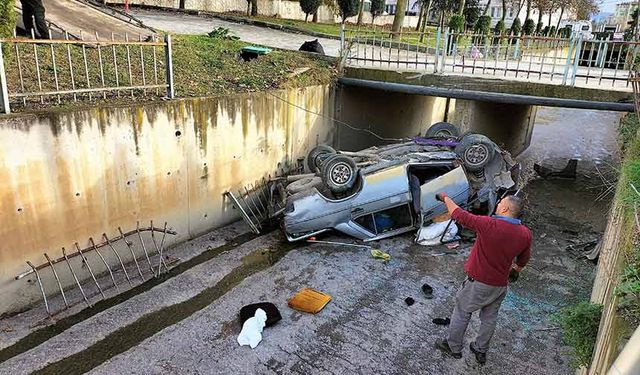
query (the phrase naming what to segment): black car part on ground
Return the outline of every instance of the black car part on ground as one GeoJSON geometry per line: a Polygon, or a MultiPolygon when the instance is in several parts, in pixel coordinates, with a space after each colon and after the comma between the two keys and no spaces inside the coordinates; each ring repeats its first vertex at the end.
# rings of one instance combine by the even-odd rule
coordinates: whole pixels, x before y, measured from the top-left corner
{"type": "Polygon", "coordinates": [[[439,122],[432,125],[427,130],[425,134],[425,138],[458,138],[460,135],[460,131],[458,127],[450,123],[446,122],[439,122]]]}
{"type": "Polygon", "coordinates": [[[494,145],[492,141],[484,135],[478,134],[467,134],[460,139],[460,143],[455,147],[454,151],[462,160],[466,168],[471,172],[475,172],[484,168],[492,159],[494,155],[494,145]]]}
{"type": "Polygon", "coordinates": [[[323,162],[332,155],[337,154],[336,150],[330,146],[322,144],[313,148],[309,153],[307,157],[307,167],[311,173],[315,173],[319,171],[323,162]]]}
{"type": "Polygon", "coordinates": [[[332,156],[322,163],[321,169],[322,179],[329,189],[334,193],[342,193],[350,190],[354,185],[358,176],[358,168],[355,162],[351,157],[345,155],[337,154],[332,156]]]}

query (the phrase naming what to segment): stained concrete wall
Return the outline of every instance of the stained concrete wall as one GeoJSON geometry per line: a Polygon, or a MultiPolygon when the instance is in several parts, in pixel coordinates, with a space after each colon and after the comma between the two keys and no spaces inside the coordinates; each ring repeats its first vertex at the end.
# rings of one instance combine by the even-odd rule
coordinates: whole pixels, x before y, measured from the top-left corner
{"type": "MultiPolygon", "coordinates": [[[[359,129],[367,129],[385,138],[403,138],[421,135],[433,124],[440,121],[447,121],[459,126],[461,132],[473,131],[485,134],[514,155],[521,153],[529,146],[535,120],[536,106],[506,104],[461,100],[391,92],[342,85],[338,94],[337,116],[346,123],[359,129]]],[[[356,150],[385,143],[385,141],[361,130],[354,130],[344,125],[338,125],[338,146],[346,150],[356,150]]]]}
{"type": "Polygon", "coordinates": [[[530,144],[536,115],[537,107],[529,105],[495,103],[480,101],[455,100],[455,109],[449,121],[461,127],[464,131],[469,130],[486,135],[503,148],[510,151],[513,155],[517,155],[524,151],[530,144]]]}
{"type": "MultiPolygon", "coordinates": [[[[333,141],[333,125],[330,121],[290,105],[266,93],[258,93],[221,98],[193,99],[121,107],[51,112],[35,115],[0,116],[0,268],[0,313],[15,311],[40,298],[34,277],[13,280],[17,274],[28,269],[24,261],[29,260],[37,265],[45,262],[43,251],[56,258],[61,256],[61,247],[71,249],[76,241],[83,247],[88,246],[89,236],[99,240],[104,232],[115,237],[119,226],[125,231],[134,229],[138,220],[146,224],[152,219],[160,226],[166,221],[179,235],[169,238],[168,246],[238,219],[238,213],[223,196],[224,192],[254,182],[302,156],[315,144],[333,141]]],[[[332,88],[327,85],[271,92],[297,105],[318,113],[332,114],[334,102],[332,88]]],[[[43,275],[47,290],[53,292],[56,288],[50,271],[44,270],[43,275]]],[[[72,280],[67,276],[62,283],[70,285],[72,280]]],[[[76,270],[82,266],[76,259],[76,270]]]]}
{"type": "MultiPolygon", "coordinates": [[[[434,97],[396,93],[353,87],[341,86],[337,96],[336,116],[343,122],[359,129],[365,129],[375,133],[381,137],[393,139],[416,136],[424,133],[432,123],[444,120],[447,106],[447,99],[434,97]]],[[[337,144],[341,149],[353,151],[376,145],[387,143],[371,134],[360,130],[354,130],[347,126],[338,124],[338,131],[337,144]]]]}

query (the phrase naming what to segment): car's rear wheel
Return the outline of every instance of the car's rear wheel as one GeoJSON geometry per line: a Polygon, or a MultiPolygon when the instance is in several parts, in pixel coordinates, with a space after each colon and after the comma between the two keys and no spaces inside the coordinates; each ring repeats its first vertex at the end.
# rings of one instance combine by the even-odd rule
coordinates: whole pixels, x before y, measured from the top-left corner
{"type": "Polygon", "coordinates": [[[443,138],[456,138],[460,136],[460,131],[457,126],[450,123],[444,122],[439,122],[432,125],[425,133],[425,137],[430,138],[430,137],[443,138]]]}
{"type": "Polygon", "coordinates": [[[336,154],[324,161],[321,168],[322,178],[327,187],[334,193],[344,193],[351,189],[355,184],[357,177],[358,169],[354,160],[348,156],[336,154]]]}
{"type": "Polygon", "coordinates": [[[455,148],[455,151],[458,156],[463,162],[465,167],[470,171],[474,172],[483,169],[492,159],[494,155],[495,147],[494,143],[490,139],[483,135],[479,134],[468,134],[463,137],[460,142],[455,148]]]}
{"type": "Polygon", "coordinates": [[[336,150],[331,147],[327,145],[322,144],[315,147],[310,151],[307,157],[307,165],[309,169],[313,174],[320,170],[322,164],[325,160],[331,156],[337,154],[336,150]]]}

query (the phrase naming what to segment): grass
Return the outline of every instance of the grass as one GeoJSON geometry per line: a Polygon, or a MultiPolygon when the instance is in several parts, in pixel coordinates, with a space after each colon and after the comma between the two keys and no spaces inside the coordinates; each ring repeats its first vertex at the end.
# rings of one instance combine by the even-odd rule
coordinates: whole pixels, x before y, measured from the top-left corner
{"type": "MultiPolygon", "coordinates": [[[[243,18],[250,20],[256,20],[291,27],[303,32],[319,33],[336,37],[340,36],[341,27],[341,23],[322,23],[306,22],[303,20],[295,20],[264,16],[248,17],[243,13],[231,12],[227,15],[243,18]]],[[[388,40],[391,25],[380,26],[369,24],[358,25],[347,23],[345,27],[347,31],[347,39],[351,34],[356,35],[356,30],[359,32],[364,32],[371,38],[377,38],[378,40],[382,37],[388,40]]],[[[398,41],[404,42],[414,45],[427,45],[431,47],[435,46],[436,27],[431,26],[427,26],[426,33],[427,41],[420,41],[419,32],[415,32],[415,28],[403,28],[402,31],[404,33],[398,41]]]]}
{"type": "Polygon", "coordinates": [[[622,206],[624,214],[623,220],[624,232],[629,234],[621,241],[620,250],[625,257],[625,264],[616,291],[619,301],[617,309],[619,314],[625,321],[629,327],[636,327],[640,322],[640,240],[637,226],[638,216],[640,216],[640,195],[637,190],[640,190],[640,138],[638,134],[640,124],[635,113],[627,116],[621,121],[619,129],[619,139],[621,147],[625,155],[621,171],[618,192],[616,196],[617,202],[622,206]]]}
{"type": "Polygon", "coordinates": [[[562,329],[563,335],[563,341],[573,349],[573,358],[572,365],[575,369],[584,366],[589,366],[592,356],[598,332],[603,306],[598,304],[594,304],[587,302],[582,302],[577,305],[565,308],[558,313],[554,315],[552,319],[559,324],[562,329]]]}
{"type": "MultiPolygon", "coordinates": [[[[173,56],[175,91],[177,97],[210,96],[281,88],[300,87],[331,82],[336,73],[330,62],[304,53],[275,50],[269,54],[248,62],[243,62],[239,57],[240,50],[248,44],[235,40],[188,35],[173,37],[173,56]]],[[[153,47],[125,46],[94,48],[83,48],[76,46],[57,45],[53,47],[45,44],[36,45],[16,43],[5,45],[5,64],[10,93],[65,90],[102,87],[102,77],[106,86],[136,86],[156,83],[163,84],[165,80],[164,50],[162,46],[155,48],[155,59],[153,47]],[[35,58],[37,53],[39,69],[36,69],[35,58]],[[17,56],[21,56],[19,70],[17,56]],[[55,57],[56,70],[52,62],[55,57]],[[40,85],[38,81],[38,70],[40,74],[40,85]],[[85,69],[85,54],[87,63],[85,69]]],[[[165,90],[161,88],[144,90],[139,89],[107,94],[97,93],[75,95],[85,101],[129,102],[132,91],[137,100],[150,100],[164,95],[165,90]]],[[[59,96],[49,96],[40,101],[39,97],[31,98],[26,107],[30,108],[57,105],[59,96]]],[[[20,99],[12,98],[12,109],[20,110],[25,107],[20,99]]],[[[72,95],[60,95],[61,103],[74,103],[72,95]]]]}

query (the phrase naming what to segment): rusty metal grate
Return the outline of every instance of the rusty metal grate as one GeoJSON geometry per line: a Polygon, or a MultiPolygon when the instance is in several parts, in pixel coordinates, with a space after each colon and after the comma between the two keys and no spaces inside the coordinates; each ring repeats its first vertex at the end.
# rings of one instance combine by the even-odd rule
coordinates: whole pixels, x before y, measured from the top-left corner
{"type": "Polygon", "coordinates": [[[112,287],[119,292],[120,288],[113,273],[120,267],[128,283],[132,288],[134,280],[138,276],[142,282],[146,281],[143,271],[140,266],[140,262],[146,262],[152,277],[157,277],[170,269],[163,256],[164,246],[166,235],[174,235],[178,233],[168,229],[166,221],[163,228],[154,227],[152,220],[149,227],[141,228],[139,222],[134,230],[124,232],[118,227],[119,236],[109,238],[105,232],[102,236],[103,241],[96,244],[93,238],[89,238],[90,246],[82,249],[76,241],[74,245],[76,251],[68,254],[66,249],[62,247],[62,257],[53,260],[46,252],[42,254],[46,262],[36,266],[29,260],[26,261],[30,269],[16,276],[16,281],[34,273],[35,275],[47,313],[52,316],[76,304],[69,301],[66,293],[70,292],[70,288],[65,289],[62,285],[61,278],[61,272],[71,275],[82,297],[84,301],[88,307],[93,307],[90,299],[94,296],[88,296],[79,275],[79,271],[72,266],[70,259],[80,256],[83,269],[85,266],[90,278],[85,282],[94,285],[103,299],[107,298],[104,291],[112,287]],[[41,272],[46,269],[50,269],[64,303],[61,310],[52,312],[47,295],[41,272]],[[135,267],[136,276],[130,275],[125,266],[122,256],[115,246],[119,241],[123,241],[130,254],[135,267]],[[100,285],[91,265],[95,267],[100,264],[104,265],[111,279],[110,285],[106,286],[100,285]],[[116,269],[112,268],[100,249],[106,247],[117,258],[116,269]],[[133,242],[128,240],[129,237],[134,237],[140,245],[141,251],[136,254],[133,242]],[[150,231],[151,243],[146,244],[141,233],[150,231]],[[155,266],[151,260],[153,254],[158,256],[155,266]],[[162,235],[158,245],[156,238],[157,233],[162,235]],[[66,263],[66,267],[60,267],[59,263],[66,263]],[[88,257],[89,253],[93,254],[91,262],[88,257]]]}
{"type": "Polygon", "coordinates": [[[229,198],[233,204],[240,212],[243,219],[256,234],[260,234],[264,228],[266,223],[283,212],[285,206],[284,199],[277,199],[278,196],[284,197],[284,193],[277,182],[278,179],[272,180],[262,179],[258,184],[243,187],[235,192],[231,191],[226,192],[225,196],[229,198]]]}

